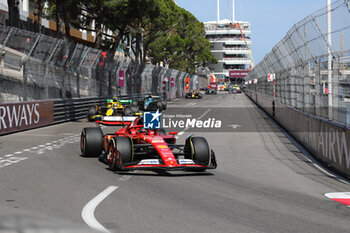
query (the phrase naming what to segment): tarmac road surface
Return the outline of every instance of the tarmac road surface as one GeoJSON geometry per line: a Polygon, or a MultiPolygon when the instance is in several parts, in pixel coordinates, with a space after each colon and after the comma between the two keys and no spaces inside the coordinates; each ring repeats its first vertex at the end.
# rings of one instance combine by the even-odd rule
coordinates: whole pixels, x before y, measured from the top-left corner
{"type": "MultiPolygon", "coordinates": [[[[350,232],[350,208],[324,197],[325,193],[350,191],[350,185],[318,169],[279,129],[274,123],[243,94],[230,95],[226,93],[216,95],[204,96],[200,100],[179,99],[168,104],[168,110],[163,115],[163,119],[182,120],[171,115],[189,115],[193,118],[204,121],[212,118],[221,121],[221,127],[212,129],[184,128],[179,130],[181,134],[178,139],[181,145],[187,136],[192,133],[205,137],[216,154],[218,165],[217,169],[199,173],[177,171],[173,172],[163,172],[143,171],[115,173],[108,170],[106,165],[93,158],[84,158],[80,156],[79,140],[82,128],[94,125],[84,120],[55,125],[0,137],[0,216],[9,216],[7,210],[28,212],[60,221],[66,221],[83,227],[112,232],[241,232],[350,232]]],[[[5,218],[0,218],[0,229],[6,229],[5,218]]],[[[115,130],[110,128],[103,128],[107,131],[115,130]]],[[[25,229],[31,226],[25,225],[21,226],[25,229]]],[[[61,232],[70,232],[64,228],[61,232]]]]}

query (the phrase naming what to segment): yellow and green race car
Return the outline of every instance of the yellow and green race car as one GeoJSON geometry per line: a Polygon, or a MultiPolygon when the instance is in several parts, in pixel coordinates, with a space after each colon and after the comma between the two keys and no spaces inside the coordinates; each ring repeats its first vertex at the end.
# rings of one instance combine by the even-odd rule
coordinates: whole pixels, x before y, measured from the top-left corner
{"type": "Polygon", "coordinates": [[[101,117],[108,116],[136,116],[139,111],[138,107],[137,106],[138,103],[132,100],[119,100],[115,97],[112,99],[107,99],[107,100],[106,104],[99,106],[98,105],[90,106],[88,110],[87,117],[89,121],[93,121],[97,119],[101,119],[101,117]]]}

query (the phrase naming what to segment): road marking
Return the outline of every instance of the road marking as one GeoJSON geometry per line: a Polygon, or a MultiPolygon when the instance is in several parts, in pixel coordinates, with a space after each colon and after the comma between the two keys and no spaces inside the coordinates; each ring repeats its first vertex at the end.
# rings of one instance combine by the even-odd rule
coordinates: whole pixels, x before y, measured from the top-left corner
{"type": "Polygon", "coordinates": [[[198,116],[199,121],[201,119],[211,111],[211,109],[208,109],[207,111],[203,113],[199,118],[198,116]]]}
{"type": "Polygon", "coordinates": [[[276,126],[289,140],[294,146],[296,146],[308,161],[309,162],[316,168],[320,171],[332,178],[333,178],[339,181],[340,182],[350,185],[350,182],[344,178],[338,175],[323,167],[307,150],[296,141],[294,139],[289,133],[279,126],[274,119],[267,114],[265,114],[276,126]]]}
{"type": "Polygon", "coordinates": [[[2,155],[0,158],[0,168],[8,166],[16,163],[20,161],[28,159],[28,157],[20,157],[22,158],[16,157],[11,157],[15,155],[20,155],[24,156],[24,152],[30,153],[31,154],[35,154],[39,155],[43,154],[47,151],[51,151],[54,149],[59,149],[69,144],[75,143],[79,141],[80,139],[80,134],[74,134],[77,136],[72,136],[57,140],[48,143],[33,147],[21,150],[21,151],[14,152],[13,154],[2,155]]]}
{"type": "Polygon", "coordinates": [[[54,134],[56,135],[44,134],[30,134],[30,137],[34,136],[37,137],[57,137],[60,135],[54,134]]]}
{"type": "Polygon", "coordinates": [[[340,203],[348,207],[350,207],[350,192],[336,192],[334,193],[328,193],[324,194],[326,197],[332,200],[340,203]]]}
{"type": "Polygon", "coordinates": [[[128,175],[124,175],[117,180],[121,181],[125,181],[129,180],[132,176],[128,175]]]}
{"type": "MultiPolygon", "coordinates": [[[[132,175],[124,175],[117,180],[122,181],[128,181],[131,177],[132,179],[132,175]]],[[[133,171],[129,171],[129,173],[134,173],[138,172],[135,170],[131,170],[133,171]]]]}
{"type": "Polygon", "coordinates": [[[9,158],[1,160],[0,161],[0,168],[8,166],[24,160],[29,159],[26,157],[9,157],[9,158]]]}
{"type": "Polygon", "coordinates": [[[233,129],[236,129],[243,126],[240,125],[232,124],[233,125],[229,125],[227,126],[233,129]]]}
{"type": "MultiPolygon", "coordinates": [[[[203,114],[196,119],[200,120],[201,119],[211,111],[213,109],[209,109],[203,113],[203,114]]],[[[191,128],[187,127],[182,130],[184,131],[179,132],[175,138],[179,138],[177,137],[180,136],[185,133],[185,131],[189,130],[191,128]]]]}
{"type": "Polygon", "coordinates": [[[109,187],[99,194],[85,205],[82,211],[81,215],[86,224],[91,228],[102,232],[109,232],[106,228],[97,221],[94,215],[94,212],[97,206],[108,196],[119,187],[117,186],[109,186],[109,187]]]}

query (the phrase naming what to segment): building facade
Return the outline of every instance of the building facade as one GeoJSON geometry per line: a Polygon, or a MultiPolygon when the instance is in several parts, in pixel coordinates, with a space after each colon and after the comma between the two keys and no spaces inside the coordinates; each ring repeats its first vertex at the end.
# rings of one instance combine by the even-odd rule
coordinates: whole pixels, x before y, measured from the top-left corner
{"type": "Polygon", "coordinates": [[[217,78],[230,78],[233,83],[241,82],[245,76],[253,66],[253,59],[249,47],[251,44],[251,31],[249,22],[237,21],[232,21],[227,19],[225,20],[213,21],[205,22],[204,24],[207,38],[211,44],[211,53],[217,58],[218,62],[217,64],[206,64],[208,68],[212,71],[217,78]]]}

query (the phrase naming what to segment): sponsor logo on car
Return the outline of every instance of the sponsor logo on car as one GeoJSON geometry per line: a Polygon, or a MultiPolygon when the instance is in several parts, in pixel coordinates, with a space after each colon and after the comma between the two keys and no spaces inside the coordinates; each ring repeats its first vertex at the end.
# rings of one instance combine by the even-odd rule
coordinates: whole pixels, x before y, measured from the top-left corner
{"type": "Polygon", "coordinates": [[[105,121],[125,121],[129,122],[135,120],[136,118],[136,116],[129,117],[123,116],[104,116],[103,119],[105,121]]]}
{"type": "Polygon", "coordinates": [[[147,165],[160,164],[159,161],[160,160],[154,159],[144,159],[146,160],[142,160],[137,164],[140,165],[147,165]]]}
{"type": "Polygon", "coordinates": [[[193,160],[187,159],[179,159],[179,164],[182,164],[180,165],[185,164],[195,164],[193,160]]]}

